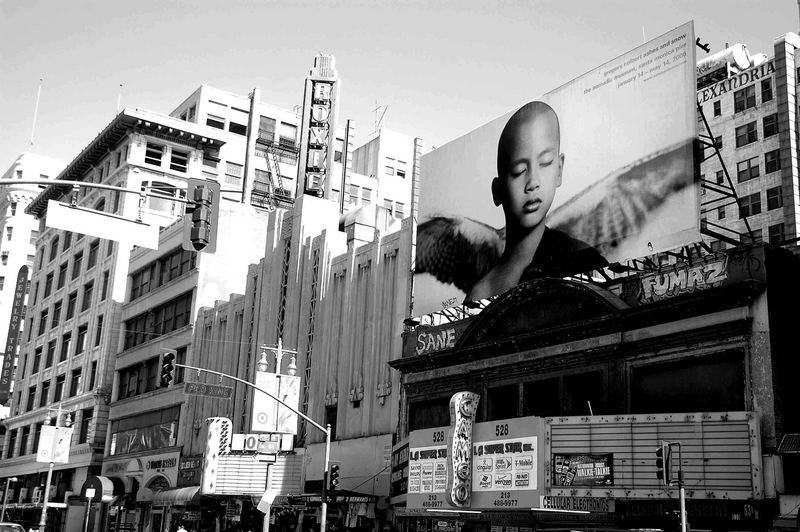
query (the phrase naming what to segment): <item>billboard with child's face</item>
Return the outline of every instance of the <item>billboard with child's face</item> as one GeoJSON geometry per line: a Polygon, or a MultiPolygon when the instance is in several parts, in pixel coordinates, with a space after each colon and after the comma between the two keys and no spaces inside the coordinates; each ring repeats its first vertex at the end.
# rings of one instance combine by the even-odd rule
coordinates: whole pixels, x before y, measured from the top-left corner
{"type": "Polygon", "coordinates": [[[423,156],[415,264],[414,314],[420,315],[458,304],[497,295],[523,282],[540,277],[562,277],[594,271],[609,264],[652,254],[699,240],[699,199],[695,178],[694,143],[697,136],[694,34],[691,21],[542,96],[531,95],[531,100],[499,118],[423,156]]]}

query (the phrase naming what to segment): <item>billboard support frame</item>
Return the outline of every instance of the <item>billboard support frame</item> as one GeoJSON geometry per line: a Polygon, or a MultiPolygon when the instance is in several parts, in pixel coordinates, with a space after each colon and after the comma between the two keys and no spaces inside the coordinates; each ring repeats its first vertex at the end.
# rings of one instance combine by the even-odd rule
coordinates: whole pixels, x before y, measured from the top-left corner
{"type": "MultiPolygon", "coordinates": [[[[702,120],[705,130],[705,134],[699,134],[699,140],[704,149],[709,147],[715,152],[707,158],[703,157],[701,163],[715,156],[719,161],[726,180],[726,184],[713,183],[698,176],[698,180],[702,188],[721,194],[721,197],[703,201],[701,205],[700,214],[705,214],[715,208],[722,207],[733,204],[740,207],[740,199],[734,186],[726,165],[704,112],[701,104],[697,102],[697,111],[702,120]],[[733,198],[732,202],[710,207],[713,204],[726,198],[733,198]]],[[[733,238],[707,228],[709,222],[705,221],[700,227],[701,233],[718,239],[734,245],[739,245],[742,241],[737,241],[733,238]]],[[[747,216],[741,217],[744,221],[747,233],[742,233],[729,228],[711,223],[715,227],[733,233],[741,237],[747,236],[753,242],[754,236],[747,216]]]]}

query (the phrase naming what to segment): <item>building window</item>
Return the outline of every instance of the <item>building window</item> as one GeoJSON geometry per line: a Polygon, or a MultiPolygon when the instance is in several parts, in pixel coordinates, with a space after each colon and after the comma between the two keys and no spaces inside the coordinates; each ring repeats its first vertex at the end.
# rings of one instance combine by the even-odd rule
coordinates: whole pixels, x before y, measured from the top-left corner
{"type": "Polygon", "coordinates": [[[20,455],[26,454],[30,432],[31,426],[26,426],[21,429],[20,444],[20,455]]]}
{"type": "Polygon", "coordinates": [[[400,202],[396,202],[395,205],[395,209],[394,216],[398,219],[402,219],[404,215],[404,204],[400,202]]]}
{"type": "Polygon", "coordinates": [[[756,230],[752,230],[751,234],[742,234],[740,237],[740,242],[744,244],[759,243],[763,241],[762,230],[758,229],[756,230]]]}
{"type": "Polygon", "coordinates": [[[158,145],[153,144],[148,142],[146,146],[145,157],[145,163],[157,166],[161,166],[163,156],[164,152],[164,146],[158,145]]]}
{"type": "Polygon", "coordinates": [[[163,285],[171,281],[187,274],[195,268],[197,252],[180,249],[175,251],[168,256],[160,260],[158,265],[160,270],[159,286],[163,285]]]}
{"type": "Polygon", "coordinates": [[[739,209],[740,211],[740,218],[759,214],[761,211],[761,207],[760,192],[741,197],[739,209]]]}
{"type": "Polygon", "coordinates": [[[190,291],[174,299],[130,319],[125,322],[125,332],[124,349],[130,348],[188,325],[190,320],[192,292],[190,291]]]}
{"type": "Polygon", "coordinates": [[[184,173],[187,172],[188,164],[189,154],[190,153],[173,149],[171,151],[170,169],[173,170],[184,173]]]}
{"type": "Polygon", "coordinates": [[[81,375],[82,371],[79,367],[71,372],[71,376],[69,392],[69,397],[76,396],[79,392],[81,381],[81,375]]]}
{"type": "Polygon", "coordinates": [[[230,162],[226,162],[226,182],[233,184],[239,183],[243,175],[243,165],[230,162]],[[228,177],[232,178],[232,180],[227,180],[228,177]]]}
{"type": "Polygon", "coordinates": [[[721,116],[721,103],[718,99],[717,101],[713,102],[713,116],[721,116]]]}
{"type": "Polygon", "coordinates": [[[65,397],[63,397],[66,379],[66,375],[59,375],[56,379],[54,398],[54,401],[60,401],[65,397]]]}
{"type": "Polygon", "coordinates": [[[780,243],[785,239],[784,228],[784,223],[779,223],[768,227],[768,233],[769,243],[774,244],[780,243]]]}
{"type": "Polygon", "coordinates": [[[235,134],[246,136],[247,134],[247,126],[242,124],[236,123],[231,121],[229,124],[229,131],[235,134]]]}
{"type": "Polygon", "coordinates": [[[107,298],[107,294],[109,282],[109,271],[105,271],[103,274],[102,288],[101,295],[101,300],[105,300],[107,298]]]}
{"type": "Polygon", "coordinates": [[[54,362],[56,349],[56,340],[52,340],[48,342],[46,355],[45,362],[45,368],[48,368],[52,366],[54,362]]]}
{"type": "Polygon", "coordinates": [[[67,276],[68,268],[68,263],[66,262],[59,266],[57,282],[57,289],[62,289],[65,285],[67,276]]]}
{"type": "Polygon", "coordinates": [[[5,251],[3,251],[0,255],[0,265],[6,266],[8,264],[8,260],[9,252],[5,251]]]}
{"type": "Polygon", "coordinates": [[[51,328],[56,327],[60,323],[62,307],[62,301],[60,300],[55,302],[53,306],[52,318],[51,323],[51,328]]]}
{"type": "Polygon", "coordinates": [[[716,179],[716,183],[720,185],[724,183],[724,173],[722,170],[718,170],[715,175],[716,179]]]}
{"type": "Polygon", "coordinates": [[[66,318],[68,320],[74,317],[77,303],[77,291],[69,294],[67,307],[66,318]]]}
{"type": "Polygon", "coordinates": [[[10,214],[11,216],[15,216],[16,214],[17,206],[17,202],[13,202],[13,200],[10,204],[10,214]]]}
{"type": "Polygon", "coordinates": [[[270,117],[260,116],[259,125],[258,136],[259,140],[263,140],[269,142],[274,142],[276,127],[276,120],[270,117]]]}
{"type": "Polygon", "coordinates": [[[5,282],[5,278],[4,276],[0,276],[0,291],[3,290],[5,282]]]}
{"type": "Polygon", "coordinates": [[[53,285],[54,279],[54,273],[52,272],[46,275],[45,285],[44,290],[44,298],[49,297],[52,292],[53,285]]]}
{"type": "Polygon", "coordinates": [[[81,309],[82,312],[89,309],[91,305],[91,302],[93,294],[93,288],[94,282],[92,281],[85,284],[83,290],[83,295],[81,309]]]}
{"type": "Polygon", "coordinates": [[[99,252],[99,239],[95,239],[90,245],[87,263],[87,270],[93,268],[97,263],[98,256],[99,252]]]}
{"type": "Polygon", "coordinates": [[[88,390],[93,390],[95,386],[96,382],[97,366],[97,361],[93,361],[91,365],[90,380],[89,386],[88,390]]]}
{"type": "Polygon", "coordinates": [[[395,174],[395,170],[394,167],[390,166],[386,165],[388,166],[385,166],[385,174],[391,176],[395,174]]]}
{"type": "Polygon", "coordinates": [[[82,418],[80,427],[79,438],[79,443],[89,443],[90,428],[93,418],[93,408],[90,408],[82,410],[82,418]]]}
{"type": "Polygon", "coordinates": [[[737,163],[737,178],[739,183],[747,181],[756,178],[760,176],[758,157],[754,157],[737,163]]]}
{"type": "Polygon", "coordinates": [[[763,117],[763,133],[764,139],[774,135],[778,133],[778,117],[777,113],[763,117]]]}
{"type": "Polygon", "coordinates": [[[72,274],[71,279],[76,279],[80,273],[83,255],[82,251],[78,253],[76,253],[73,259],[73,263],[72,274]]]}
{"type": "Polygon", "coordinates": [[[757,135],[757,122],[753,121],[735,129],[736,143],[736,148],[741,147],[754,142],[758,140],[757,135]]]}
{"type": "Polygon", "coordinates": [[[44,381],[41,385],[41,393],[39,403],[39,407],[45,407],[48,403],[50,388],[50,381],[44,381]]]}
{"type": "Polygon", "coordinates": [[[771,79],[766,79],[761,81],[761,85],[762,103],[764,103],[772,100],[773,98],[771,79]]]}
{"type": "Polygon", "coordinates": [[[362,204],[367,204],[371,203],[372,199],[372,190],[368,188],[364,187],[363,189],[362,187],[362,204]]]}
{"type": "Polygon", "coordinates": [[[32,375],[36,373],[40,370],[41,361],[42,357],[43,349],[41,346],[34,349],[34,357],[32,371],[32,375]]]}
{"type": "Polygon", "coordinates": [[[7,227],[6,229],[6,233],[7,241],[11,241],[13,236],[13,227],[7,227]]]}
{"type": "Polygon", "coordinates": [[[734,93],[734,112],[737,113],[756,106],[756,102],[755,85],[751,85],[734,93]]]}
{"type": "Polygon", "coordinates": [[[780,155],[780,151],[781,150],[777,149],[764,153],[765,163],[765,173],[769,173],[774,172],[780,170],[781,166],[780,155]]]}
{"type": "MultiPolygon", "coordinates": [[[[8,429],[8,449],[7,458],[14,458],[15,454],[17,439],[17,434],[19,430],[8,429]]],[[[22,173],[19,170],[18,173],[22,173]]]]}
{"type": "Polygon", "coordinates": [[[85,324],[78,327],[76,342],[75,355],[83,353],[86,347],[86,340],[88,332],[88,325],[85,324]]]}
{"type": "Polygon", "coordinates": [[[48,310],[46,309],[42,311],[41,310],[39,321],[38,335],[41,335],[45,333],[48,314],[48,310]]]}
{"type": "Polygon", "coordinates": [[[103,329],[103,315],[99,315],[97,320],[96,327],[95,341],[94,345],[99,346],[101,342],[103,329]]]}
{"type": "Polygon", "coordinates": [[[59,357],[59,362],[67,360],[71,348],[72,336],[71,332],[70,332],[63,335],[59,357]]]}
{"type": "Polygon", "coordinates": [[[72,232],[68,231],[67,230],[64,234],[64,240],[62,249],[65,250],[69,249],[71,245],[72,236],[72,232]]]}
{"type": "Polygon", "coordinates": [[[51,240],[50,244],[49,257],[49,262],[53,261],[58,255],[58,249],[59,241],[58,237],[55,237],[51,240]]]}
{"type": "Polygon", "coordinates": [[[768,210],[771,210],[779,208],[783,206],[782,197],[782,188],[780,185],[772,188],[768,188],[766,191],[767,205],[768,210]]]}
{"type": "Polygon", "coordinates": [[[225,118],[210,114],[207,115],[206,125],[219,129],[224,129],[225,125],[225,118]]]}
{"type": "Polygon", "coordinates": [[[28,391],[27,406],[26,411],[29,411],[33,409],[35,404],[35,397],[37,389],[37,387],[35,386],[31,386],[28,391]]]}

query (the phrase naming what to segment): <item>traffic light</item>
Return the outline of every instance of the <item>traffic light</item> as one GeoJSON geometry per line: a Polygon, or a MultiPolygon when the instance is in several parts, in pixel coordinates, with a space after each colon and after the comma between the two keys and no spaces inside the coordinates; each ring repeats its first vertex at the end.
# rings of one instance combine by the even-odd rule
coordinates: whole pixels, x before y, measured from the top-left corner
{"type": "Polygon", "coordinates": [[[216,248],[220,198],[220,184],[214,181],[190,178],[187,183],[187,202],[183,225],[183,236],[182,249],[190,251],[213,253],[216,248]]]}
{"type": "Polygon", "coordinates": [[[330,465],[330,470],[328,478],[329,480],[329,490],[330,492],[334,491],[337,487],[339,483],[339,471],[340,467],[339,464],[334,463],[330,465]]]}
{"type": "Polygon", "coordinates": [[[174,379],[174,374],[175,368],[174,361],[176,357],[176,351],[172,350],[166,350],[162,358],[162,364],[160,380],[160,387],[164,388],[169,387],[174,379]]]}
{"type": "Polygon", "coordinates": [[[657,478],[662,481],[664,485],[670,485],[672,481],[671,452],[671,448],[670,443],[666,441],[662,441],[661,446],[656,451],[656,465],[657,469],[656,474],[657,478]]]}

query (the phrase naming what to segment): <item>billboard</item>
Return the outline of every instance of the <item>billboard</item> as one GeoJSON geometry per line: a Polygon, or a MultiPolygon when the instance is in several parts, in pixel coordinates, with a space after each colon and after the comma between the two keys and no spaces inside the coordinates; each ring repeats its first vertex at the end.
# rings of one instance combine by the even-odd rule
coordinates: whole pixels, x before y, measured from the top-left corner
{"type": "Polygon", "coordinates": [[[451,495],[452,478],[457,472],[448,470],[453,429],[445,427],[418,430],[410,433],[408,446],[407,507],[434,511],[438,509],[451,510],[456,508],[489,509],[525,509],[538,506],[543,492],[543,443],[544,426],[542,418],[523,417],[474,424],[472,431],[469,492],[462,498],[467,504],[455,504],[451,495]]]}
{"type": "Polygon", "coordinates": [[[693,24],[689,22],[613,60],[538,98],[534,94],[529,102],[422,157],[415,271],[415,314],[429,313],[465,300],[477,300],[501,293],[524,281],[540,277],[561,277],[594,270],[607,264],[654,253],[699,240],[699,198],[695,182],[694,142],[697,136],[694,37],[693,24]]]}

